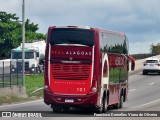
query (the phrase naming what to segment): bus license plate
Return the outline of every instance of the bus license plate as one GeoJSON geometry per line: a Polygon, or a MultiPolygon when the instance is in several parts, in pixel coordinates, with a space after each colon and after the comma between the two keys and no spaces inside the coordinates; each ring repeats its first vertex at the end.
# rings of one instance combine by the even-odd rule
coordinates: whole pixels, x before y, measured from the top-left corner
{"type": "Polygon", "coordinates": [[[65,102],[69,103],[73,103],[75,101],[72,99],[65,99],[65,102]]]}

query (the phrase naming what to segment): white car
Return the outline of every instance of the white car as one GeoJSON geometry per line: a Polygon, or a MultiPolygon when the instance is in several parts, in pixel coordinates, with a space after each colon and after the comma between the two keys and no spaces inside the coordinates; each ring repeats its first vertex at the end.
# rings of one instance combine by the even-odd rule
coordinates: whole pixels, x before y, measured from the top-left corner
{"type": "Polygon", "coordinates": [[[145,75],[151,72],[154,72],[155,74],[155,72],[160,74],[160,59],[156,58],[150,58],[146,59],[146,61],[144,62],[143,69],[143,75],[145,75]]]}

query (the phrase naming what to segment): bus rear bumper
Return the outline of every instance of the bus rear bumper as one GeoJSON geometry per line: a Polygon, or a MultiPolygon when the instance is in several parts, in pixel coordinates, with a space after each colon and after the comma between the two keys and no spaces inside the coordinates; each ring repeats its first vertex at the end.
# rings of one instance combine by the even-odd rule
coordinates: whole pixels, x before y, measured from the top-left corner
{"type": "Polygon", "coordinates": [[[46,89],[44,89],[44,103],[48,105],[52,104],[50,105],[53,106],[62,106],[77,107],[85,107],[98,108],[97,102],[96,98],[98,97],[96,95],[98,94],[81,95],[58,95],[54,94],[50,91],[46,89]]]}

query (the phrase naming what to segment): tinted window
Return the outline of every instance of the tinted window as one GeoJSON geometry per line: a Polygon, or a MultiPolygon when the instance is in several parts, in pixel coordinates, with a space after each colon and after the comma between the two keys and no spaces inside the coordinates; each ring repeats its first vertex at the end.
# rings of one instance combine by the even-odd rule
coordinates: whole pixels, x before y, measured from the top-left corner
{"type": "MultiPolygon", "coordinates": [[[[22,59],[22,52],[13,52],[12,55],[12,59],[22,59]]],[[[33,59],[34,57],[34,52],[25,52],[25,59],[33,59]]]]}
{"type": "Polygon", "coordinates": [[[116,34],[106,33],[100,33],[100,37],[99,35],[100,40],[100,44],[101,50],[102,52],[113,53],[128,54],[128,43],[127,43],[128,41],[126,37],[125,36],[121,36],[116,34]]]}
{"type": "Polygon", "coordinates": [[[112,83],[119,83],[119,79],[120,69],[118,68],[112,68],[110,69],[109,82],[112,83]]]}
{"type": "Polygon", "coordinates": [[[51,45],[58,44],[79,44],[83,45],[92,46],[94,45],[94,32],[90,30],[83,29],[71,28],[55,28],[57,29],[53,29],[51,33],[51,36],[50,41],[51,45]]]}
{"type": "Polygon", "coordinates": [[[158,60],[147,60],[146,63],[158,63],[158,60]]]}

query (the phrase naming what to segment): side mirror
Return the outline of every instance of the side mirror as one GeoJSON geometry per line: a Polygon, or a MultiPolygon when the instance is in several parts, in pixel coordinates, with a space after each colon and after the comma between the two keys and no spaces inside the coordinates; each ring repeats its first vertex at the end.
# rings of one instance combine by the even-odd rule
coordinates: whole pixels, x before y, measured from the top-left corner
{"type": "Polygon", "coordinates": [[[135,60],[132,56],[128,56],[129,61],[131,61],[131,70],[132,72],[135,68],[135,60]]]}
{"type": "Polygon", "coordinates": [[[131,65],[131,71],[134,71],[135,67],[135,63],[132,62],[131,65]]]}

